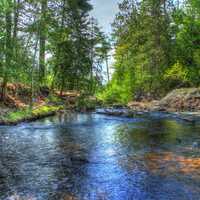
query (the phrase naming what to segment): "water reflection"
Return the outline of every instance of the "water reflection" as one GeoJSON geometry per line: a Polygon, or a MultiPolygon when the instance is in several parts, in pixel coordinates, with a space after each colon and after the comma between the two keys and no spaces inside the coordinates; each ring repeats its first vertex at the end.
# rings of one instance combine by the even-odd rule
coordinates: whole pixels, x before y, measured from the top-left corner
{"type": "Polygon", "coordinates": [[[200,127],[180,122],[165,116],[154,115],[150,117],[138,117],[133,119],[123,118],[93,114],[71,114],[67,115],[63,115],[42,120],[34,123],[26,124],[22,124],[15,127],[0,127],[0,199],[51,200],[61,199],[94,200],[98,199],[119,200],[151,200],[186,199],[199,200],[200,190],[200,161],[199,150],[193,150],[191,147],[193,142],[200,140],[199,132],[200,127]]]}

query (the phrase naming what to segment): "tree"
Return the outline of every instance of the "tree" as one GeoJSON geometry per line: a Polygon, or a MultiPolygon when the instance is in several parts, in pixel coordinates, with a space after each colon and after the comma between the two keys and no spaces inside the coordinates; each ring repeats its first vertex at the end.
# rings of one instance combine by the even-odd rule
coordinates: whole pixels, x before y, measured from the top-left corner
{"type": "Polygon", "coordinates": [[[44,85],[45,79],[45,59],[46,47],[47,23],[47,17],[48,1],[46,0],[40,0],[41,12],[39,30],[39,80],[42,86],[43,83],[44,85]]]}
{"type": "Polygon", "coordinates": [[[50,41],[49,39],[52,57],[51,61],[51,65],[53,70],[53,75],[52,88],[59,88],[61,92],[66,89],[71,90],[81,90],[86,91],[90,93],[94,93],[95,88],[99,78],[99,74],[101,70],[100,64],[102,61],[99,54],[99,47],[101,46],[103,35],[99,28],[97,23],[95,19],[90,19],[89,12],[92,8],[90,4],[86,1],[67,1],[63,0],[60,5],[54,8],[54,13],[56,9],[57,14],[57,19],[51,24],[50,41]]]}
{"type": "Polygon", "coordinates": [[[17,82],[24,83],[31,87],[34,92],[33,97],[40,93],[39,89],[44,86],[50,86],[61,91],[67,90],[81,90],[90,91],[92,87],[92,80],[96,85],[97,74],[100,74],[101,69],[100,65],[102,60],[102,56],[100,56],[98,45],[102,41],[101,36],[103,34],[100,30],[96,21],[92,29],[89,13],[92,7],[88,0],[42,0],[38,1],[34,0],[29,1],[25,0],[11,0],[7,1],[1,1],[0,20],[0,47],[1,51],[0,54],[1,86],[1,95],[4,99],[6,95],[6,86],[8,82],[17,82]]]}
{"type": "Polygon", "coordinates": [[[115,45],[115,71],[111,83],[119,86],[120,98],[127,102],[133,98],[138,98],[143,97],[147,94],[153,98],[161,96],[165,93],[165,87],[163,87],[164,73],[173,62],[173,58],[171,55],[173,44],[171,30],[171,17],[174,6],[170,0],[160,1],[162,0],[145,0],[141,1],[131,0],[124,0],[119,6],[120,10],[113,24],[115,45]]]}
{"type": "Polygon", "coordinates": [[[1,98],[4,100],[5,100],[6,94],[6,90],[7,84],[9,77],[9,73],[11,69],[12,57],[12,46],[11,42],[12,36],[12,16],[11,18],[12,10],[12,1],[10,0],[7,1],[7,6],[5,10],[5,19],[6,17],[5,26],[6,30],[5,37],[5,66],[3,68],[3,77],[2,90],[2,94],[1,98]]]}

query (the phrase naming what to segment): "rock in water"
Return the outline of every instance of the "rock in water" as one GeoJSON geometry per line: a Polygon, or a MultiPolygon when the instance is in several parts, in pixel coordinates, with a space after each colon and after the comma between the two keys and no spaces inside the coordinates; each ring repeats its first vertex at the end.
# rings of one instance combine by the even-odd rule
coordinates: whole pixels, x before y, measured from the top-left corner
{"type": "Polygon", "coordinates": [[[83,156],[77,155],[79,156],[75,156],[71,157],[72,164],[73,163],[79,163],[84,164],[89,163],[89,160],[83,156]]]}
{"type": "Polygon", "coordinates": [[[200,149],[200,142],[195,142],[192,144],[192,148],[195,149],[200,149]]]}
{"type": "Polygon", "coordinates": [[[180,138],[176,138],[176,140],[178,143],[182,143],[182,140],[180,138]]]}

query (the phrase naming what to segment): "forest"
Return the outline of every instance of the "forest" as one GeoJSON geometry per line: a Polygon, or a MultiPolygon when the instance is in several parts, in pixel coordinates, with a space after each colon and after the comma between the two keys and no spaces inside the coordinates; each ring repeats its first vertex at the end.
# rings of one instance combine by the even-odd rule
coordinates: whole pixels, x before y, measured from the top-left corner
{"type": "Polygon", "coordinates": [[[31,102],[43,87],[52,90],[59,90],[60,92],[72,90],[80,91],[89,95],[95,95],[100,99],[106,102],[115,102],[126,103],[134,99],[157,99],[162,97],[174,88],[189,87],[198,87],[200,83],[199,75],[200,71],[200,4],[198,0],[188,0],[184,1],[176,0],[145,0],[141,1],[133,0],[125,0],[119,4],[119,10],[112,25],[113,29],[112,35],[108,36],[103,32],[98,24],[97,20],[89,15],[93,5],[87,0],[42,0],[38,1],[16,0],[2,0],[0,4],[0,65],[1,99],[5,99],[7,87],[7,83],[19,83],[30,87],[32,95],[31,102]],[[108,66],[109,53],[114,50],[114,57],[115,61],[113,66],[108,66]],[[107,74],[102,73],[106,69],[107,74]]]}
{"type": "Polygon", "coordinates": [[[157,99],[163,97],[168,92],[176,88],[193,87],[198,87],[200,83],[199,75],[200,71],[200,2],[197,0],[188,0],[184,1],[176,0],[145,0],[141,1],[129,0],[124,0],[119,6],[120,10],[113,24],[113,36],[115,43],[115,56],[114,73],[111,81],[101,96],[108,101],[116,101],[126,103],[134,98],[139,99],[144,98],[157,99]]]}
{"type": "Polygon", "coordinates": [[[72,90],[85,91],[89,94],[93,94],[102,81],[102,77],[101,73],[102,69],[101,63],[107,59],[107,54],[109,50],[109,44],[105,35],[100,29],[95,18],[89,16],[92,6],[87,0],[30,0],[2,0],[0,3],[0,69],[1,87],[1,100],[6,97],[7,83],[19,83],[30,87],[32,92],[32,100],[42,88],[47,87],[52,90],[56,89],[60,91],[72,90]]]}

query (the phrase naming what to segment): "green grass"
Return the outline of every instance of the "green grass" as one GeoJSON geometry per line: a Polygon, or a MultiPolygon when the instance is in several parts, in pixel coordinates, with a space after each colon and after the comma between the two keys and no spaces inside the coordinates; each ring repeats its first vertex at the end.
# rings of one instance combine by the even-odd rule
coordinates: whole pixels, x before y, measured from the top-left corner
{"type": "Polygon", "coordinates": [[[9,113],[5,116],[4,115],[3,120],[4,122],[13,123],[29,119],[33,119],[38,117],[43,116],[56,112],[63,108],[60,106],[49,106],[45,105],[33,109],[29,108],[13,111],[9,113]]]}
{"type": "Polygon", "coordinates": [[[13,111],[9,113],[5,116],[3,118],[4,121],[13,121],[11,122],[17,121],[23,118],[27,118],[31,116],[31,109],[22,109],[24,110],[13,111]]]}

